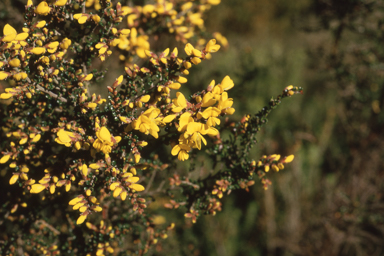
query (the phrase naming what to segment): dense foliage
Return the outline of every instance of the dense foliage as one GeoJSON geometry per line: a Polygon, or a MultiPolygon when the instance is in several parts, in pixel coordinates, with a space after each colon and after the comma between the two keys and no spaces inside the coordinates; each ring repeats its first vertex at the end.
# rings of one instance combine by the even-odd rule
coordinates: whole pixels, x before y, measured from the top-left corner
{"type": "Polygon", "coordinates": [[[271,182],[266,176],[270,170],[278,171],[293,160],[293,155],[285,157],[275,154],[258,158],[250,154],[257,133],[266,122],[269,114],[285,98],[301,92],[301,88],[287,86],[280,95],[257,113],[243,116],[239,122],[229,118],[235,111],[228,91],[235,87],[232,79],[225,75],[218,84],[213,79],[205,88],[186,97],[182,92],[190,69],[208,59],[223,46],[227,46],[227,41],[220,33],[214,33],[215,39],[206,40],[203,17],[204,12],[220,2],[212,0],[190,1],[158,1],[144,5],[124,5],[107,0],[102,1],[66,0],[33,2],[28,0],[25,10],[23,29],[19,32],[10,24],[5,24],[0,42],[0,79],[8,83],[8,87],[0,96],[6,106],[1,113],[1,162],[3,184],[0,210],[2,229],[0,252],[9,255],[56,255],[62,253],[81,255],[124,255],[133,252],[144,255],[154,244],[159,251],[160,240],[168,237],[167,232],[176,225],[155,212],[158,208],[150,206],[162,200],[162,208],[178,209],[195,223],[198,216],[205,214],[215,215],[222,207],[221,198],[237,188],[247,190],[258,178],[266,189],[271,182]],[[103,93],[92,92],[92,84],[101,83],[109,71],[102,65],[110,57],[124,69],[109,86],[103,85],[103,93]],[[184,55],[177,47],[156,52],[151,51],[151,45],[158,43],[162,34],[171,35],[175,40],[184,44],[184,55]],[[206,173],[197,173],[194,163],[199,161],[201,155],[212,162],[212,170],[206,173]],[[188,171],[181,172],[177,166],[180,161],[191,161],[188,171]]]}

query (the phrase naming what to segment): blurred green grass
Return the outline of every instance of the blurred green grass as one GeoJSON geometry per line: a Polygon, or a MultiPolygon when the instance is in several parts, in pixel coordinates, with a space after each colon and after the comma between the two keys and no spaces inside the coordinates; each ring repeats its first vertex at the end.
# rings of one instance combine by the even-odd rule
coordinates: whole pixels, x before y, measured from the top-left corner
{"type": "MultiPolygon", "coordinates": [[[[367,65],[371,80],[361,80],[355,73],[345,74],[349,69],[353,69],[363,61],[355,56],[360,50],[359,42],[377,49],[377,40],[356,33],[353,17],[361,22],[357,26],[364,26],[362,18],[355,18],[365,10],[367,1],[262,1],[241,1],[227,0],[211,10],[207,19],[208,31],[219,31],[229,39],[230,47],[213,55],[212,59],[192,69],[188,85],[191,91],[195,89],[204,89],[213,78],[218,82],[227,74],[234,80],[235,86],[228,94],[234,99],[235,119],[247,113],[255,113],[268,102],[271,96],[277,96],[288,84],[304,87],[304,93],[283,101],[282,105],[270,114],[268,123],[258,135],[258,143],[252,153],[256,159],[263,154],[279,153],[283,155],[294,154],[296,160],[278,173],[272,175],[273,185],[266,191],[256,184],[249,193],[242,191],[233,193],[224,199],[223,210],[214,217],[203,217],[189,230],[183,230],[183,235],[170,238],[178,240],[181,247],[185,241],[193,237],[197,247],[187,253],[174,249],[172,255],[366,255],[382,255],[384,248],[379,241],[383,235],[383,211],[378,209],[383,206],[382,194],[383,186],[380,181],[371,182],[372,177],[383,177],[383,165],[377,156],[383,157],[383,151],[378,145],[371,147],[367,141],[370,135],[381,139],[382,122],[376,122],[384,117],[382,112],[372,113],[371,103],[373,99],[379,99],[379,105],[383,107],[383,76],[369,68],[375,65],[382,65],[382,55],[376,57],[377,63],[367,65]],[[343,38],[336,42],[337,29],[343,19],[347,23],[343,38]],[[365,170],[364,159],[371,162],[373,168],[365,170]],[[371,81],[375,81],[376,95],[372,94],[371,81]],[[334,53],[336,45],[340,50],[339,56],[334,53]],[[360,106],[359,100],[365,102],[360,106]]],[[[378,16],[383,18],[384,11],[378,8],[378,16]]],[[[375,26],[374,22],[367,22],[368,26],[375,26]]]]}

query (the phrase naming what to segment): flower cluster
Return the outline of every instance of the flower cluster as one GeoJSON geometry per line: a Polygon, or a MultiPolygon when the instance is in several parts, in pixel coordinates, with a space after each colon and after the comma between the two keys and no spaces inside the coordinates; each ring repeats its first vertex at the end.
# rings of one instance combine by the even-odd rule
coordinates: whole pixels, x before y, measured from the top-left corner
{"type": "MultiPolygon", "coordinates": [[[[262,124],[252,120],[267,117],[264,112],[254,118],[248,115],[237,123],[229,123],[228,116],[234,114],[233,101],[227,92],[234,87],[234,81],[226,75],[219,84],[212,80],[206,89],[187,96],[182,90],[192,67],[210,59],[211,55],[228,44],[223,36],[216,34],[216,39],[201,39],[193,45],[187,41],[195,36],[199,38],[204,28],[203,13],[213,5],[220,4],[218,0],[184,1],[172,1],[158,0],[143,6],[124,6],[109,0],[71,0],[41,1],[37,4],[28,0],[23,30],[19,33],[9,24],[5,25],[0,40],[0,79],[10,85],[0,95],[5,107],[1,117],[2,139],[0,162],[7,182],[19,196],[4,196],[8,222],[20,221],[39,234],[45,232],[60,233],[55,227],[64,226],[71,231],[54,242],[62,244],[58,247],[46,247],[50,240],[43,236],[30,237],[31,243],[42,253],[56,255],[58,248],[66,248],[76,254],[113,254],[115,241],[131,240],[129,248],[144,253],[161,238],[166,239],[174,224],[161,228],[148,206],[156,196],[170,195],[181,186],[183,192],[177,201],[171,196],[166,208],[178,209],[180,205],[186,212],[185,216],[194,222],[203,213],[215,215],[221,208],[221,199],[225,193],[238,188],[245,189],[254,184],[251,176],[255,170],[268,172],[269,168],[277,171],[294,158],[289,157],[279,161],[277,157],[262,158],[256,165],[248,158],[247,151],[230,151],[236,147],[220,140],[221,131],[227,129],[238,139],[248,140],[262,124]],[[204,182],[173,173],[169,185],[155,177],[158,173],[167,174],[174,161],[194,160],[193,152],[204,148],[207,156],[218,162],[218,154],[225,163],[226,169],[211,176],[204,182]],[[103,79],[105,72],[100,63],[116,56],[124,68],[104,94],[98,95],[91,87],[103,79]],[[149,41],[155,41],[161,33],[170,34],[185,45],[183,53],[177,48],[151,52],[149,41]],[[46,222],[50,206],[66,214],[54,227],[46,222]],[[93,242],[86,245],[80,241],[72,241],[75,224],[88,226],[78,235],[93,242]],[[25,219],[24,211],[29,211],[33,218],[25,219]],[[33,220],[44,221],[37,225],[33,220]],[[44,200],[50,203],[37,204],[44,200]],[[138,236],[141,231],[147,234],[138,236]]],[[[289,97],[302,90],[291,86],[285,89],[281,97],[289,97]]]]}

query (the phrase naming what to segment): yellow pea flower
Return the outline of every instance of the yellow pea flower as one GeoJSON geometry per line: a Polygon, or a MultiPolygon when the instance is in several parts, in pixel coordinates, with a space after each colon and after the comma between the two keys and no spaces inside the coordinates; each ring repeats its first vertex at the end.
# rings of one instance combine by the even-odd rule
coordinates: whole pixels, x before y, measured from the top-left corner
{"type": "Polygon", "coordinates": [[[21,62],[20,61],[20,60],[16,58],[14,59],[13,59],[8,62],[10,66],[11,65],[13,67],[19,67],[21,62]]]}
{"type": "Polygon", "coordinates": [[[58,143],[67,146],[65,147],[70,147],[71,145],[72,139],[70,138],[75,138],[75,137],[74,133],[66,131],[62,129],[57,132],[57,136],[59,136],[54,140],[58,143]]]}
{"type": "Polygon", "coordinates": [[[30,193],[36,193],[36,194],[41,192],[42,191],[46,188],[46,186],[41,184],[33,184],[31,187],[30,193]]]}
{"type": "Polygon", "coordinates": [[[215,39],[211,39],[206,45],[205,50],[206,52],[210,52],[211,53],[216,52],[220,49],[220,45],[216,44],[216,40],[215,39]]]}
{"type": "Polygon", "coordinates": [[[89,16],[87,14],[79,13],[77,14],[76,14],[72,17],[77,20],[78,20],[79,25],[80,24],[84,24],[87,21],[89,16]]]}
{"type": "Polygon", "coordinates": [[[51,9],[48,5],[47,2],[43,1],[36,7],[35,12],[36,13],[44,16],[48,15],[51,9]]]}
{"type": "Polygon", "coordinates": [[[17,37],[17,33],[16,31],[11,25],[7,24],[6,24],[3,29],[3,33],[4,37],[3,36],[2,41],[6,42],[10,42],[15,39],[16,35],[17,37]]]}

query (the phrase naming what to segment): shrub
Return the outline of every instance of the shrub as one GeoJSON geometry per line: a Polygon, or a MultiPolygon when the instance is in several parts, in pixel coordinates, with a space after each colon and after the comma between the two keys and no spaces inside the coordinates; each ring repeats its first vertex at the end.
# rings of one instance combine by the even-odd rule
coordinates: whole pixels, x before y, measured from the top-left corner
{"type": "Polygon", "coordinates": [[[29,0],[25,9],[25,22],[21,32],[17,32],[10,24],[5,25],[0,42],[0,79],[8,82],[8,87],[0,96],[6,106],[2,111],[2,181],[2,218],[3,226],[0,251],[8,255],[24,254],[55,255],[62,253],[81,255],[125,254],[131,252],[142,255],[161,240],[167,238],[167,232],[175,227],[175,223],[165,223],[165,217],[156,213],[157,207],[149,207],[157,200],[162,207],[186,212],[184,216],[194,223],[201,214],[215,215],[221,208],[220,198],[236,189],[246,189],[253,184],[256,176],[266,189],[271,182],[265,177],[269,170],[278,171],[293,159],[293,155],[281,158],[278,154],[263,156],[258,160],[248,154],[256,141],[255,135],[267,121],[268,114],[285,98],[301,92],[301,88],[289,86],[275,99],[271,99],[268,105],[254,115],[244,115],[239,122],[228,118],[236,111],[228,91],[234,87],[234,82],[226,75],[219,84],[212,80],[205,89],[186,97],[181,91],[191,67],[211,58],[211,54],[227,44],[226,39],[217,32],[214,39],[205,41],[203,13],[218,2],[213,0],[189,1],[172,1],[159,0],[154,4],[126,6],[107,0],[60,0],[35,4],[29,0]],[[101,82],[108,72],[103,64],[109,57],[125,69],[106,90],[107,98],[92,92],[91,86],[101,82]],[[185,55],[180,53],[177,47],[157,52],[149,51],[162,35],[167,35],[184,44],[185,55]],[[194,163],[201,159],[209,160],[213,166],[211,172],[195,175],[194,163]],[[189,160],[189,166],[177,163],[189,160]]]}

